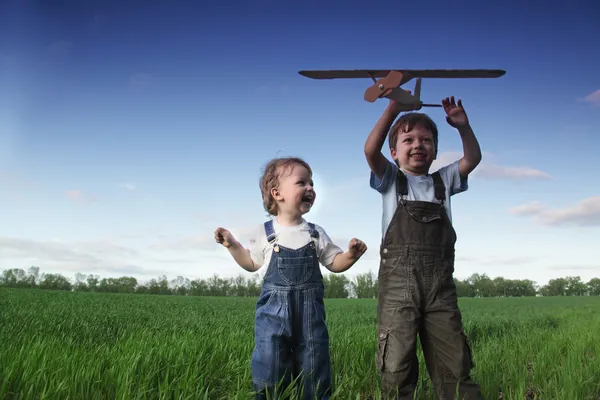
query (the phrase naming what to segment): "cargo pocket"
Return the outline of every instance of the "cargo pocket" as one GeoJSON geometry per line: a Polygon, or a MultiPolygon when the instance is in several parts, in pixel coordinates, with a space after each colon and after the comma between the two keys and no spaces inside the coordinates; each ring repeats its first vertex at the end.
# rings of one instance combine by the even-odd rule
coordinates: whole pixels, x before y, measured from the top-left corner
{"type": "Polygon", "coordinates": [[[380,331],[378,335],[378,345],[376,357],[376,367],[380,372],[384,372],[386,366],[385,365],[386,354],[388,345],[389,331],[380,331]]]}

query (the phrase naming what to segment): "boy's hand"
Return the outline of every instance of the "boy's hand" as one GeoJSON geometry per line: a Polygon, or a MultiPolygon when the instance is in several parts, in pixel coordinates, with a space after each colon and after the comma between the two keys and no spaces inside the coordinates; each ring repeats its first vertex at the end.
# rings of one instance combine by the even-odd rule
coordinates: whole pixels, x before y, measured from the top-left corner
{"type": "MultiPolygon", "coordinates": [[[[403,111],[411,111],[413,108],[410,106],[403,105],[392,99],[389,99],[389,101],[388,108],[394,112],[396,114],[398,114],[403,111]]],[[[399,89],[403,90],[409,94],[411,94],[411,91],[406,89],[401,88],[399,89]]]]}
{"type": "Polygon", "coordinates": [[[358,259],[366,252],[367,248],[366,244],[360,240],[355,238],[354,238],[352,239],[351,239],[349,244],[348,251],[352,258],[358,259]]]}
{"type": "Polygon", "coordinates": [[[458,102],[458,106],[455,102],[454,96],[443,99],[442,102],[443,108],[447,115],[446,119],[448,123],[452,126],[456,128],[467,125],[469,123],[468,118],[464,109],[462,105],[462,102],[459,98],[458,102]]]}
{"type": "Polygon", "coordinates": [[[233,245],[236,241],[232,234],[227,230],[224,228],[220,227],[216,229],[214,233],[214,237],[217,243],[222,244],[224,247],[229,248],[233,245]]]}

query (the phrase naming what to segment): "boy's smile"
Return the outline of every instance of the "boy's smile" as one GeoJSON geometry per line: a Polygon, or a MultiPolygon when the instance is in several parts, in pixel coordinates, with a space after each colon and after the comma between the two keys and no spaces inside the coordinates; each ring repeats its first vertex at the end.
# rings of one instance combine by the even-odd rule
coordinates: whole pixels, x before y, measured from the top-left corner
{"type": "Polygon", "coordinates": [[[432,133],[425,129],[420,125],[416,125],[413,129],[407,132],[400,132],[397,139],[395,146],[391,151],[393,159],[399,161],[400,167],[412,174],[420,175],[428,173],[429,169],[435,158],[435,145],[432,133]]]}

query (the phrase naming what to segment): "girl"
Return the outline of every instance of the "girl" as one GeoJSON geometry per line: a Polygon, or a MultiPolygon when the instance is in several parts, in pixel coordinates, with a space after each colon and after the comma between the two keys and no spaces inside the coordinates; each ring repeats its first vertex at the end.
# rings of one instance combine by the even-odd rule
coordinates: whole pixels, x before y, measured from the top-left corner
{"type": "Polygon", "coordinates": [[[244,248],[227,229],[219,227],[215,232],[215,240],[227,248],[234,259],[241,267],[250,272],[256,271],[263,265],[268,265],[261,292],[256,308],[255,329],[255,345],[251,361],[253,383],[258,399],[274,398],[288,387],[292,381],[297,379],[304,399],[329,399],[332,391],[328,330],[324,305],[324,288],[319,263],[332,272],[339,273],[347,270],[363,255],[367,247],[362,241],[352,238],[346,252],[333,243],[321,226],[306,221],[303,217],[314,204],[316,196],[313,185],[311,167],[299,157],[273,159],[267,165],[260,182],[264,208],[273,218],[261,225],[250,241],[250,249],[244,248]]]}

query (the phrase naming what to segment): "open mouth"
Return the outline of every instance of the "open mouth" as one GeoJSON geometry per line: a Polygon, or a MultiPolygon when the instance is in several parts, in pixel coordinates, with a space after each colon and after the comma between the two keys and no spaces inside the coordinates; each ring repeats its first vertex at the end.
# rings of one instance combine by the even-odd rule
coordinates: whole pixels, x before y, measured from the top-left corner
{"type": "Polygon", "coordinates": [[[304,202],[312,204],[314,200],[314,196],[309,194],[305,194],[302,198],[302,202],[304,202]]]}
{"type": "Polygon", "coordinates": [[[418,160],[422,160],[426,158],[426,155],[423,153],[415,153],[411,154],[411,157],[418,160]]]}

